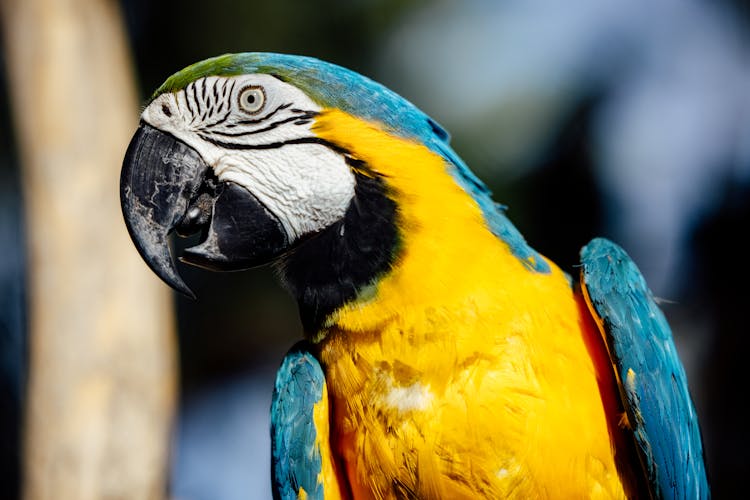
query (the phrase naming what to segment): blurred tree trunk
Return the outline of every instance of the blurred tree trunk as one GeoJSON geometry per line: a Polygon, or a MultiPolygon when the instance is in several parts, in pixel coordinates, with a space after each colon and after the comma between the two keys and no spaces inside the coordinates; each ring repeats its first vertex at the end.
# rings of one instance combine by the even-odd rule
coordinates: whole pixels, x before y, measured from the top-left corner
{"type": "Polygon", "coordinates": [[[170,433],[175,399],[176,371],[172,308],[168,291],[143,265],[127,235],[119,208],[119,171],[128,140],[136,128],[138,107],[130,58],[117,2],[109,0],[0,0],[10,91],[20,155],[22,161],[29,258],[29,289],[30,367],[25,422],[24,496],[28,499],[141,499],[164,498],[170,433]]]}

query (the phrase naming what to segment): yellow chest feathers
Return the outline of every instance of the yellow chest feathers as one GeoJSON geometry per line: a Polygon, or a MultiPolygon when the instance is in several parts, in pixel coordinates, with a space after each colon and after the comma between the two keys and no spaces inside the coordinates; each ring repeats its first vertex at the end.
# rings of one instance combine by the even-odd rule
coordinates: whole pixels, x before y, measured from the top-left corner
{"type": "Polygon", "coordinates": [[[535,497],[571,498],[624,496],[614,463],[607,418],[599,393],[596,370],[585,342],[591,328],[564,274],[554,264],[549,274],[531,272],[487,228],[477,203],[453,181],[441,158],[422,146],[396,139],[342,113],[332,113],[317,123],[317,134],[353,152],[386,181],[397,204],[402,247],[392,270],[375,284],[372,293],[339,309],[331,318],[319,344],[334,413],[334,453],[339,455],[354,495],[363,498],[416,497],[420,498],[535,497]],[[341,121],[346,121],[347,135],[339,135],[341,121]]]}

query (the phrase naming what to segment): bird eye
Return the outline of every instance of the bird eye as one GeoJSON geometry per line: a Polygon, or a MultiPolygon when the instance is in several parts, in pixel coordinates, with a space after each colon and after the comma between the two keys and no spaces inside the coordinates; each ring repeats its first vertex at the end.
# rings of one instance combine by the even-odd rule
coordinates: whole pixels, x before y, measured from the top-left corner
{"type": "Polygon", "coordinates": [[[247,113],[254,114],[261,110],[265,102],[265,94],[262,87],[258,86],[249,86],[242,90],[239,95],[239,104],[241,109],[247,113]]]}

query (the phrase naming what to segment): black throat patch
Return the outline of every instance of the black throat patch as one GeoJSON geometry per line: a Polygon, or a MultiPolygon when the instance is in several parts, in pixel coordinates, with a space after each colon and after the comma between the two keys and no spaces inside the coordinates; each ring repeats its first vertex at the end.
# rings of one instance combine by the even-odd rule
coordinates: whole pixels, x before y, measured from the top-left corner
{"type": "Polygon", "coordinates": [[[312,335],[320,330],[327,316],[346,303],[354,299],[363,288],[371,284],[390,269],[397,255],[399,244],[399,237],[395,222],[397,206],[395,202],[386,195],[387,187],[380,178],[367,176],[354,170],[356,183],[354,196],[343,218],[322,231],[301,242],[297,247],[283,258],[280,268],[285,283],[297,300],[305,333],[312,335]]]}

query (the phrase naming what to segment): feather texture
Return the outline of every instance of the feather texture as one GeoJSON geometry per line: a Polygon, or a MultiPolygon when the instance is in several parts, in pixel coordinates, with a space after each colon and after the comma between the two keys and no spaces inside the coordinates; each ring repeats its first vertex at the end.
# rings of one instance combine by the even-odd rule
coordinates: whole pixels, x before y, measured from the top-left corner
{"type": "Polygon", "coordinates": [[[688,389],[686,376],[675,347],[670,328],[639,270],[623,249],[608,240],[599,238],[592,241],[581,251],[582,267],[582,279],[588,304],[599,325],[615,369],[628,420],[636,441],[642,466],[647,477],[654,498],[706,498],[710,497],[704,464],[702,444],[697,417],[688,389]]]}
{"type": "Polygon", "coordinates": [[[333,157],[357,182],[345,216],[294,244],[278,269],[298,300],[308,341],[289,351],[278,373],[272,406],[273,478],[277,498],[560,498],[620,498],[645,492],[656,498],[705,498],[709,497],[697,420],[669,328],[635,265],[620,248],[605,240],[593,240],[582,252],[581,289],[574,287],[569,276],[530,247],[486,188],[449,145],[449,135],[439,124],[396,93],[353,71],[312,58],[278,54],[230,54],[200,62],[170,77],[154,96],[177,91],[204,77],[262,73],[276,77],[263,80],[300,89],[315,112],[304,115],[305,136],[270,143],[232,144],[235,150],[261,148],[272,166],[277,149],[314,143],[309,151],[333,157]]]}
{"type": "Polygon", "coordinates": [[[271,411],[272,461],[272,481],[274,488],[274,498],[285,500],[304,498],[311,500],[335,499],[340,498],[339,481],[336,477],[329,441],[329,418],[328,397],[324,374],[317,360],[307,349],[306,343],[300,341],[285,357],[278,371],[273,395],[271,411]]]}

